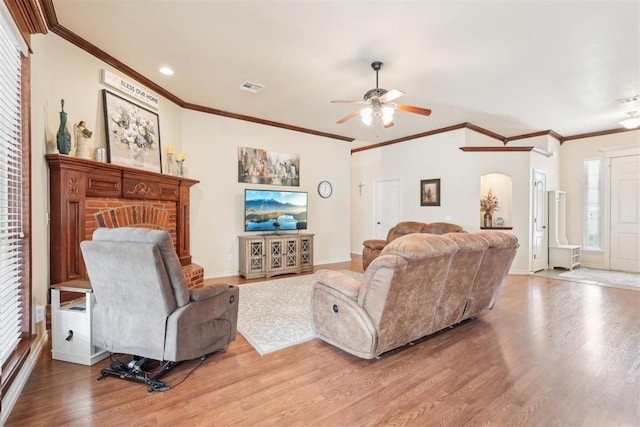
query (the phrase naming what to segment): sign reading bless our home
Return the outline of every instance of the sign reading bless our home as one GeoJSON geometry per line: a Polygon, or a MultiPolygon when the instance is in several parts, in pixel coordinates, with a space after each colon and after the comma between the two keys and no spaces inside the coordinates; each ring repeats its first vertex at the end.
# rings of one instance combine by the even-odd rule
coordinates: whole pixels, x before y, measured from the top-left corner
{"type": "Polygon", "coordinates": [[[103,68],[102,73],[103,82],[108,85],[137,99],[157,109],[159,108],[159,101],[158,97],[133,83],[127,81],[103,68]]]}

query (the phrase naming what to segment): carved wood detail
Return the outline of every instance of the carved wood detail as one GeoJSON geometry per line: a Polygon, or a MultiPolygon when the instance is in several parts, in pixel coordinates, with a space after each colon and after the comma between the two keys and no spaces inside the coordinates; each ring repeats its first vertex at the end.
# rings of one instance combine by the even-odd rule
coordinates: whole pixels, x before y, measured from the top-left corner
{"type": "Polygon", "coordinates": [[[191,264],[189,210],[190,199],[189,195],[190,187],[200,181],[111,164],[79,159],[63,155],[53,154],[46,156],[50,170],[50,218],[51,222],[50,279],[53,284],[86,277],[86,271],[80,249],[80,242],[87,238],[87,230],[91,230],[98,225],[93,204],[103,204],[104,214],[114,216],[133,215],[129,225],[143,224],[154,228],[153,221],[158,222],[158,228],[166,227],[169,223],[170,232],[176,244],[176,251],[183,266],[191,264]],[[174,214],[167,211],[167,206],[175,215],[175,229],[173,225],[174,214]],[[150,207],[152,203],[166,208],[150,207]]]}

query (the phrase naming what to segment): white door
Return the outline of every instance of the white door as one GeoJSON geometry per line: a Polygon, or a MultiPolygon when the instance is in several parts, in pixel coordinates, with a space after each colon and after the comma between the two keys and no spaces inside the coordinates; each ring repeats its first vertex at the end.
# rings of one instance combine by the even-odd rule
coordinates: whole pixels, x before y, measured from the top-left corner
{"type": "Polygon", "coordinates": [[[533,196],[532,205],[533,209],[532,216],[533,220],[532,253],[532,269],[534,272],[546,269],[548,264],[548,256],[546,224],[546,190],[547,174],[543,171],[534,169],[533,174],[533,196]]]}
{"type": "Polygon", "coordinates": [[[375,181],[375,192],[374,233],[376,239],[386,239],[388,231],[399,222],[400,215],[401,195],[401,178],[388,178],[375,181]]]}
{"type": "Polygon", "coordinates": [[[612,157],[610,165],[611,178],[610,185],[610,269],[640,273],[640,155],[620,157],[612,157]]]}

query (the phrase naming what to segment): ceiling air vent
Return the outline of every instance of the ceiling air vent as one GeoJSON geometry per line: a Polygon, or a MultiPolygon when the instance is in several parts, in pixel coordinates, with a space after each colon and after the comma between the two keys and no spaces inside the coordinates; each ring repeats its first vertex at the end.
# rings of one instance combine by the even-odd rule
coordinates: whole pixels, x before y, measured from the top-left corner
{"type": "Polygon", "coordinates": [[[247,91],[254,93],[257,93],[264,89],[264,85],[248,81],[244,81],[240,87],[239,88],[239,89],[247,91]]]}

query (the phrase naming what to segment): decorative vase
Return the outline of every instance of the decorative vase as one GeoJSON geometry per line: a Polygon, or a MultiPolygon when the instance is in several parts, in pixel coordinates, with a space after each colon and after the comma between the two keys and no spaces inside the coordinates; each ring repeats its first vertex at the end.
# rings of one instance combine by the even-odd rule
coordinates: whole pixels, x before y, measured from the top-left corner
{"type": "Polygon", "coordinates": [[[487,228],[493,227],[492,226],[492,214],[488,212],[487,211],[484,215],[484,227],[487,228]]]}
{"type": "Polygon", "coordinates": [[[67,127],[67,114],[64,110],[64,100],[61,100],[60,123],[56,138],[58,150],[60,154],[68,155],[71,150],[71,136],[69,131],[67,127]]]}
{"type": "Polygon", "coordinates": [[[173,155],[172,153],[168,153],[167,156],[167,163],[168,169],[167,171],[169,175],[173,175],[173,155]]]}
{"type": "Polygon", "coordinates": [[[92,159],[90,147],[91,143],[89,139],[81,136],[77,138],[76,146],[75,157],[80,158],[91,160],[92,159]]]}
{"type": "Polygon", "coordinates": [[[130,153],[130,158],[134,166],[142,167],[144,164],[144,156],[145,152],[144,148],[140,147],[134,143],[130,143],[129,145],[130,153]]]}
{"type": "Polygon", "coordinates": [[[92,132],[86,128],[86,124],[84,121],[80,121],[78,124],[74,125],[75,137],[76,141],[74,153],[75,157],[91,160],[92,159],[91,150],[91,143],[90,139],[92,135],[92,132]]]}

